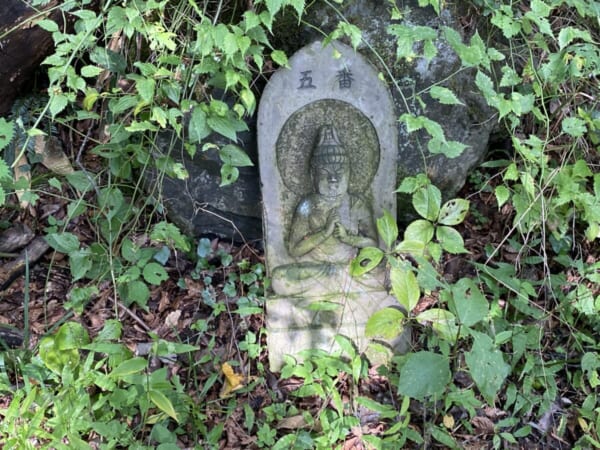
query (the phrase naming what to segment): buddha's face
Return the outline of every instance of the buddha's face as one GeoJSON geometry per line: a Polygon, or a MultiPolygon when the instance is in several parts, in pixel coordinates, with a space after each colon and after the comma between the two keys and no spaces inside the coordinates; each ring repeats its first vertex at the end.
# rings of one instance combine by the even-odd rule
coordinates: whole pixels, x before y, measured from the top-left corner
{"type": "Polygon", "coordinates": [[[346,193],[348,189],[349,172],[346,166],[342,164],[335,165],[325,165],[322,167],[316,167],[314,170],[315,183],[318,193],[324,196],[334,198],[346,193]]]}

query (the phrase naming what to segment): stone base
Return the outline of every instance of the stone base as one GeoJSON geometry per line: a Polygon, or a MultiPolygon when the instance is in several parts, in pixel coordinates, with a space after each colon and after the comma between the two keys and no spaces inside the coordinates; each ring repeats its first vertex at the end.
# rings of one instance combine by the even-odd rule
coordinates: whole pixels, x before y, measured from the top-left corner
{"type": "MultiPolygon", "coordinates": [[[[298,359],[298,353],[303,350],[320,349],[330,352],[339,348],[333,339],[338,334],[346,336],[354,342],[359,352],[365,352],[372,363],[383,363],[387,356],[379,352],[369,352],[370,339],[365,336],[364,332],[367,321],[373,313],[383,308],[398,305],[397,300],[385,291],[321,295],[317,297],[271,297],[266,299],[267,315],[267,340],[270,370],[275,372],[280,370],[284,362],[284,355],[289,354],[298,359]],[[334,310],[320,308],[319,303],[327,302],[327,306],[337,306],[334,310]]],[[[408,350],[410,342],[410,333],[406,332],[391,342],[385,342],[393,352],[404,353],[408,350]]]]}

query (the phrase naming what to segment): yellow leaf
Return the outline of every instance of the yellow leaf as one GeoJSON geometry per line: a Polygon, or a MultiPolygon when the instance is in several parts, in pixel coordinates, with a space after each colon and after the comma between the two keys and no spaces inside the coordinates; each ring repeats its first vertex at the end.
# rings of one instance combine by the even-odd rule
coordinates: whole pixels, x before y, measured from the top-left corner
{"type": "Polygon", "coordinates": [[[444,415],[443,419],[443,423],[446,428],[451,429],[454,427],[455,423],[455,421],[452,415],[444,415]]]}
{"type": "Polygon", "coordinates": [[[589,425],[587,423],[584,418],[580,417],[577,419],[580,427],[584,433],[587,433],[589,429],[589,425]]]}
{"type": "Polygon", "coordinates": [[[244,378],[243,375],[236,374],[231,366],[227,363],[222,363],[221,370],[225,377],[225,381],[222,387],[220,394],[220,398],[224,398],[230,395],[234,391],[243,387],[244,378]]]}

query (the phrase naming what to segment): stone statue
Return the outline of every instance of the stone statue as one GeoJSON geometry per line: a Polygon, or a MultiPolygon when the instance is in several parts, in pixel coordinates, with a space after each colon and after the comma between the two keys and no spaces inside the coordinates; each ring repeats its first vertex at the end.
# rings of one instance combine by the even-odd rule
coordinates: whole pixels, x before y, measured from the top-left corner
{"type": "Polygon", "coordinates": [[[372,210],[368,202],[363,196],[349,192],[350,162],[345,148],[339,139],[336,129],[330,124],[320,127],[317,143],[310,158],[310,173],[313,185],[313,192],[302,198],[297,204],[289,230],[286,245],[289,255],[297,259],[297,262],[277,267],[272,272],[272,287],[277,294],[288,295],[319,293],[332,293],[345,291],[349,281],[348,268],[350,262],[357,254],[360,248],[377,245],[376,231],[372,210]]]}

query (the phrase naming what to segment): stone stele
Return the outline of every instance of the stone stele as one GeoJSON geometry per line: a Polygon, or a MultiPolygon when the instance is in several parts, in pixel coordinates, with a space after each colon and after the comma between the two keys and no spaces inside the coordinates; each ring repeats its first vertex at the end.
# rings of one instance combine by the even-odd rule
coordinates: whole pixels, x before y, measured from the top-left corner
{"type": "Polygon", "coordinates": [[[376,220],[386,209],[395,217],[396,204],[394,195],[397,161],[397,127],[391,95],[373,67],[350,47],[336,41],[324,46],[318,41],[301,49],[289,59],[289,68],[278,70],[271,78],[262,95],[258,116],[258,147],[263,200],[263,217],[267,269],[271,280],[271,293],[267,295],[267,338],[271,370],[280,370],[286,353],[298,356],[299,352],[311,349],[335,350],[334,338],[338,333],[353,340],[359,351],[366,351],[370,341],[364,336],[365,325],[370,315],[381,308],[398,304],[387,292],[385,270],[378,269],[364,277],[351,278],[348,265],[362,247],[381,246],[376,229],[376,220]]]}

